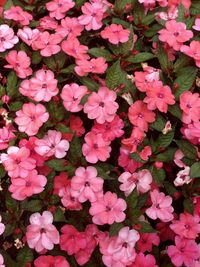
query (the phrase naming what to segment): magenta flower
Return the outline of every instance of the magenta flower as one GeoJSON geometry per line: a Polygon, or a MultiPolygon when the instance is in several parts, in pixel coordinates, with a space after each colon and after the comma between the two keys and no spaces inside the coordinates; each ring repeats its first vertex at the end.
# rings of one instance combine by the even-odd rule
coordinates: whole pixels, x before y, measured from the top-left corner
{"type": "Polygon", "coordinates": [[[54,1],[49,1],[46,5],[47,10],[50,11],[50,17],[55,18],[58,20],[59,20],[65,17],[67,11],[74,7],[75,3],[71,0],[52,0],[54,1]]]}
{"type": "Polygon", "coordinates": [[[6,51],[6,50],[11,48],[17,43],[18,43],[19,40],[17,36],[16,37],[12,28],[10,28],[7,24],[3,24],[1,25],[0,26],[0,52],[2,52],[6,51]]]}
{"type": "Polygon", "coordinates": [[[110,24],[112,25],[108,26],[100,33],[102,38],[104,39],[108,39],[109,42],[116,45],[120,43],[124,43],[128,41],[130,33],[130,30],[128,29],[122,29],[124,28],[120,25],[114,24],[110,24]]]}
{"type": "Polygon", "coordinates": [[[136,258],[133,264],[129,265],[131,267],[158,267],[158,264],[157,266],[156,261],[153,255],[149,254],[145,255],[142,253],[138,253],[140,254],[137,254],[136,258]]]}
{"type": "Polygon", "coordinates": [[[156,233],[141,233],[140,236],[140,238],[137,243],[137,247],[140,252],[147,252],[145,251],[151,252],[153,248],[153,244],[154,246],[158,246],[160,243],[160,239],[158,234],[156,233]]]}
{"type": "Polygon", "coordinates": [[[53,223],[53,215],[48,211],[44,211],[41,216],[39,213],[35,213],[30,216],[30,225],[27,226],[26,238],[29,247],[36,250],[37,252],[41,252],[45,249],[49,250],[53,250],[54,244],[59,244],[60,240],[59,233],[56,228],[52,223],[53,223]]]}
{"type": "Polygon", "coordinates": [[[39,256],[34,262],[34,266],[37,267],[53,267],[51,266],[58,267],[70,267],[69,263],[68,262],[64,256],[60,256],[42,255],[43,256],[39,256]]]}

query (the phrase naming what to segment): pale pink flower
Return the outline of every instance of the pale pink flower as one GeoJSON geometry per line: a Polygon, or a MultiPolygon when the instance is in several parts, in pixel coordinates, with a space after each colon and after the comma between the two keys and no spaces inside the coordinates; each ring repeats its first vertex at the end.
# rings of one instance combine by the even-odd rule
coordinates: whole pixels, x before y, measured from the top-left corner
{"type": "Polygon", "coordinates": [[[5,229],[5,226],[2,222],[2,218],[0,214],[0,235],[2,235],[5,229]]]}
{"type": "Polygon", "coordinates": [[[114,119],[117,110],[119,106],[115,101],[117,97],[116,93],[115,92],[110,90],[106,87],[100,87],[97,93],[96,92],[92,92],[84,106],[84,112],[87,113],[89,119],[97,119],[95,120],[102,125],[105,121],[110,122],[114,119]]]}
{"type": "Polygon", "coordinates": [[[12,28],[11,28],[6,24],[1,24],[0,27],[0,52],[2,52],[6,51],[6,50],[11,48],[17,43],[18,43],[19,40],[17,36],[16,37],[12,28]]]}
{"type": "Polygon", "coordinates": [[[137,254],[135,260],[133,264],[129,265],[129,267],[158,267],[158,264],[157,266],[156,261],[153,255],[149,254],[146,255],[142,253],[138,253],[140,254],[137,254]]]}
{"type": "Polygon", "coordinates": [[[4,167],[8,174],[11,178],[21,177],[25,177],[28,175],[29,171],[33,170],[36,166],[36,162],[35,159],[31,158],[30,155],[30,151],[28,148],[24,147],[19,148],[19,147],[14,146],[10,146],[7,151],[7,154],[3,153],[1,155],[1,160],[4,167]]]}
{"type": "Polygon", "coordinates": [[[87,55],[88,49],[88,47],[84,45],[81,45],[79,41],[76,37],[73,37],[69,36],[65,41],[63,41],[61,46],[63,51],[68,55],[73,57],[78,60],[85,60],[89,59],[89,56],[87,55]]]}
{"type": "Polygon", "coordinates": [[[29,25],[30,22],[33,18],[33,16],[29,13],[25,11],[19,6],[14,6],[12,5],[8,10],[4,11],[4,17],[5,19],[9,19],[10,21],[10,19],[20,23],[20,24],[24,26],[29,25]]]}
{"type": "Polygon", "coordinates": [[[34,266],[37,267],[53,267],[51,266],[58,267],[70,267],[69,263],[68,262],[64,256],[57,256],[45,255],[41,255],[43,256],[39,256],[35,261],[34,259],[34,266]]]}
{"type": "Polygon", "coordinates": [[[195,21],[195,26],[194,24],[192,28],[196,30],[196,31],[200,31],[200,18],[196,18],[195,21]]]}
{"type": "Polygon", "coordinates": [[[174,181],[174,185],[177,186],[183,186],[185,184],[189,184],[192,180],[190,176],[190,167],[188,166],[184,166],[184,169],[178,172],[174,181]]]}
{"type": "Polygon", "coordinates": [[[107,69],[108,65],[106,62],[105,58],[101,57],[97,57],[99,58],[94,58],[90,60],[83,59],[79,60],[76,61],[77,66],[75,68],[75,72],[80,76],[87,76],[89,72],[90,73],[94,73],[101,74],[105,73],[106,69],[107,69]]]}
{"type": "Polygon", "coordinates": [[[5,126],[1,128],[0,129],[0,150],[4,150],[5,149],[9,146],[9,142],[15,138],[15,136],[12,131],[13,130],[9,129],[10,128],[5,126]]]}
{"type": "Polygon", "coordinates": [[[200,41],[197,41],[193,40],[190,44],[190,46],[182,45],[180,50],[185,54],[191,57],[195,60],[196,66],[200,68],[200,41]]]}
{"type": "Polygon", "coordinates": [[[37,39],[39,35],[39,30],[37,29],[32,29],[29,27],[25,26],[23,29],[19,29],[17,33],[18,37],[20,37],[21,40],[29,46],[31,45],[33,41],[37,39]]]}
{"type": "Polygon", "coordinates": [[[105,161],[109,158],[111,150],[110,143],[109,141],[105,141],[102,136],[102,134],[95,134],[92,132],[88,132],[85,136],[84,141],[85,139],[85,142],[82,147],[82,151],[85,158],[89,163],[95,163],[99,160],[101,161],[105,161]]]}
{"type": "Polygon", "coordinates": [[[20,132],[24,132],[28,135],[31,136],[36,135],[40,127],[48,120],[49,116],[48,112],[46,112],[46,108],[42,104],[38,104],[36,105],[32,103],[25,103],[24,105],[23,103],[22,109],[16,112],[16,115],[15,122],[18,126],[20,132]]]}
{"type": "Polygon", "coordinates": [[[165,25],[166,28],[159,31],[159,40],[163,42],[166,42],[169,46],[173,48],[174,50],[179,51],[183,43],[187,41],[193,37],[193,32],[189,30],[186,30],[186,24],[182,22],[177,22],[174,20],[169,20],[171,21],[167,21],[165,25]]]}
{"type": "Polygon", "coordinates": [[[27,226],[26,237],[28,245],[31,249],[35,249],[37,252],[41,252],[45,249],[49,250],[53,250],[54,244],[59,244],[60,239],[59,234],[59,233],[56,228],[52,223],[53,223],[53,215],[48,211],[44,211],[41,216],[40,213],[35,213],[30,216],[30,225],[27,226]]]}
{"type": "Polygon", "coordinates": [[[91,203],[91,207],[89,210],[89,212],[92,217],[93,224],[94,223],[98,225],[111,224],[115,222],[120,222],[124,221],[126,216],[124,212],[126,210],[127,206],[126,202],[121,198],[117,198],[117,195],[108,191],[101,197],[96,201],[91,203]]]}
{"type": "Polygon", "coordinates": [[[123,167],[126,172],[128,172],[132,173],[136,171],[136,169],[142,166],[142,163],[138,162],[131,158],[130,153],[131,152],[127,149],[123,147],[120,147],[120,154],[118,158],[118,162],[119,166],[123,167]]]}
{"type": "Polygon", "coordinates": [[[66,109],[67,110],[71,112],[79,112],[81,109],[82,111],[83,106],[80,102],[83,96],[86,95],[88,90],[87,87],[82,85],[80,87],[78,84],[74,83],[70,84],[67,84],[63,87],[61,95],[62,101],[63,99],[63,104],[66,109]]]}
{"type": "Polygon", "coordinates": [[[24,51],[20,51],[12,50],[5,56],[6,61],[10,64],[4,65],[5,68],[14,69],[14,70],[19,78],[26,78],[26,77],[31,75],[32,74],[32,70],[30,67],[31,61],[30,59],[24,51]]]}
{"type": "Polygon", "coordinates": [[[0,267],[5,267],[4,263],[4,259],[2,255],[0,253],[0,267]]]}
{"type": "Polygon", "coordinates": [[[61,158],[65,157],[69,148],[69,142],[66,140],[62,140],[62,133],[55,130],[48,130],[47,134],[41,139],[36,140],[35,143],[35,151],[40,155],[46,157],[50,157],[54,155],[57,158],[61,158]]]}
{"type": "Polygon", "coordinates": [[[149,215],[147,216],[154,220],[159,219],[164,222],[166,222],[170,221],[174,218],[173,213],[174,210],[172,206],[171,207],[172,202],[172,198],[169,196],[165,196],[165,194],[161,192],[160,192],[156,189],[154,189],[154,190],[150,192],[151,202],[152,200],[152,206],[146,210],[146,214],[149,215]]]}
{"type": "Polygon", "coordinates": [[[173,220],[171,224],[170,223],[170,228],[178,235],[181,237],[189,239],[195,239],[199,236],[200,232],[200,219],[198,216],[194,216],[190,214],[185,212],[180,214],[179,220],[173,220]]]}
{"type": "Polygon", "coordinates": [[[175,239],[175,247],[174,245],[168,246],[167,251],[167,253],[170,258],[172,262],[176,267],[180,267],[184,264],[187,267],[191,267],[194,262],[194,260],[198,259],[199,255],[199,251],[198,246],[194,240],[190,240],[176,236],[175,239]]]}
{"type": "Polygon", "coordinates": [[[49,32],[45,31],[44,32],[40,32],[40,33],[37,39],[32,42],[32,46],[33,50],[40,50],[40,54],[45,57],[49,57],[60,52],[61,48],[59,44],[62,40],[62,36],[56,33],[54,34],[50,34],[49,32]]]}
{"type": "Polygon", "coordinates": [[[107,26],[100,34],[103,39],[108,39],[109,42],[113,44],[115,44],[124,43],[128,41],[130,33],[130,30],[128,29],[123,29],[122,25],[112,24],[108,26],[107,26]]]}
{"type": "Polygon", "coordinates": [[[82,31],[84,30],[84,26],[79,23],[78,18],[74,17],[65,17],[65,18],[61,20],[61,25],[58,26],[56,30],[56,32],[62,36],[63,38],[67,36],[69,36],[71,38],[75,37],[80,36],[82,31]]]}
{"type": "Polygon", "coordinates": [[[137,247],[140,252],[151,252],[153,248],[153,246],[157,246],[158,247],[160,243],[160,239],[158,234],[156,233],[141,233],[140,236],[140,238],[137,243],[137,247]]]}
{"type": "Polygon", "coordinates": [[[169,8],[168,12],[160,12],[156,13],[156,18],[166,20],[164,21],[172,20],[176,19],[178,16],[178,8],[173,8],[171,11],[169,8]]]}
{"type": "Polygon", "coordinates": [[[39,21],[40,24],[39,25],[37,28],[41,30],[56,30],[56,31],[58,34],[57,29],[59,26],[58,27],[58,22],[53,18],[52,18],[49,16],[46,16],[42,17],[39,21]]]}
{"type": "Polygon", "coordinates": [[[49,12],[50,10],[50,17],[57,18],[55,19],[59,20],[65,17],[67,11],[74,7],[75,4],[76,3],[71,0],[54,0],[47,3],[46,2],[46,7],[49,12]]]}
{"type": "Polygon", "coordinates": [[[151,173],[146,169],[143,169],[137,173],[133,173],[125,172],[120,175],[118,179],[118,181],[122,183],[120,186],[120,190],[124,192],[126,196],[130,195],[130,194],[136,187],[138,192],[143,193],[148,192],[151,188],[151,184],[153,180],[152,177],[151,173]]]}
{"type": "Polygon", "coordinates": [[[45,185],[46,185],[47,181],[46,177],[42,175],[38,175],[37,171],[36,170],[32,170],[31,172],[30,170],[26,177],[22,178],[23,177],[19,177],[12,179],[11,180],[11,185],[9,186],[9,190],[12,194],[12,198],[16,199],[17,200],[23,200],[35,194],[37,194],[41,193],[44,189],[45,185]]]}
{"type": "Polygon", "coordinates": [[[167,121],[163,129],[162,128],[162,132],[165,136],[168,132],[172,131],[172,126],[170,121],[167,121]]]}
{"type": "Polygon", "coordinates": [[[97,197],[99,193],[103,192],[103,185],[104,181],[101,177],[97,177],[97,169],[91,166],[86,167],[88,168],[81,167],[77,168],[75,172],[75,176],[72,177],[71,182],[71,192],[72,196],[76,198],[82,203],[88,200],[91,202],[97,201],[97,197]]]}
{"type": "Polygon", "coordinates": [[[188,140],[194,144],[199,144],[200,140],[200,122],[193,122],[193,123],[186,125],[184,125],[184,128],[181,128],[181,131],[188,140]]]}
{"type": "Polygon", "coordinates": [[[83,13],[83,15],[79,16],[78,19],[80,24],[85,26],[85,29],[88,31],[93,30],[97,30],[101,28],[103,24],[102,25],[102,20],[105,12],[103,4],[100,2],[96,2],[92,3],[86,2],[82,7],[81,9],[83,13]]]}
{"type": "Polygon", "coordinates": [[[184,155],[180,149],[176,150],[176,151],[174,155],[174,163],[181,168],[186,166],[182,160],[182,159],[184,156],[184,155]]]}

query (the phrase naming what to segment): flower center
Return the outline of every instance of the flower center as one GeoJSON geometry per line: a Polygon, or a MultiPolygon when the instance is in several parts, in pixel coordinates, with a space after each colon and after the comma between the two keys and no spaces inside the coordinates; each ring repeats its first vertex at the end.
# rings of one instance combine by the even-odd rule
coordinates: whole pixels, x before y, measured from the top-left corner
{"type": "Polygon", "coordinates": [[[41,235],[42,233],[46,233],[46,230],[43,228],[42,227],[40,231],[41,235]]]}
{"type": "Polygon", "coordinates": [[[124,242],[122,246],[122,247],[127,248],[128,245],[127,242],[124,242]]]}
{"type": "Polygon", "coordinates": [[[106,212],[112,211],[110,210],[112,209],[108,206],[106,206],[106,212]]]}
{"type": "Polygon", "coordinates": [[[94,144],[93,147],[94,149],[98,149],[98,144],[94,144]]]}
{"type": "Polygon", "coordinates": [[[180,35],[179,34],[178,32],[174,32],[174,36],[176,37],[180,35]]]}
{"type": "Polygon", "coordinates": [[[161,98],[161,99],[165,96],[161,93],[160,92],[157,96],[159,97],[157,98],[161,98]]]}
{"type": "Polygon", "coordinates": [[[31,186],[31,182],[29,181],[26,182],[26,187],[30,187],[31,186]]]}
{"type": "Polygon", "coordinates": [[[104,107],[104,103],[102,102],[100,102],[99,105],[100,107],[104,107]]]}
{"type": "Polygon", "coordinates": [[[89,184],[88,180],[85,184],[85,186],[90,186],[90,182],[89,184]]]}
{"type": "Polygon", "coordinates": [[[138,116],[139,118],[143,118],[144,117],[142,113],[139,113],[138,116]]]}

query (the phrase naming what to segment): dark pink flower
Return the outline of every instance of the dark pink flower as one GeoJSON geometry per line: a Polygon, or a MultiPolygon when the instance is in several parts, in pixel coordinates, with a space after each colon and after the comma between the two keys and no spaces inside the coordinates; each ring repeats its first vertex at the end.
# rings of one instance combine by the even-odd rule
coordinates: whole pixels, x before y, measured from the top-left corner
{"type": "Polygon", "coordinates": [[[53,267],[51,266],[58,267],[70,267],[69,263],[68,262],[64,256],[60,256],[42,255],[43,256],[39,256],[34,262],[34,266],[37,267],[53,267]]]}
{"type": "Polygon", "coordinates": [[[133,264],[129,265],[131,267],[158,267],[158,264],[157,266],[156,261],[153,255],[149,254],[145,255],[142,253],[140,253],[136,255],[136,258],[133,264]]]}
{"type": "Polygon", "coordinates": [[[141,233],[140,236],[140,238],[137,243],[137,247],[139,251],[144,253],[145,252],[151,252],[154,244],[154,246],[158,246],[160,243],[160,239],[157,233],[141,233]]]}

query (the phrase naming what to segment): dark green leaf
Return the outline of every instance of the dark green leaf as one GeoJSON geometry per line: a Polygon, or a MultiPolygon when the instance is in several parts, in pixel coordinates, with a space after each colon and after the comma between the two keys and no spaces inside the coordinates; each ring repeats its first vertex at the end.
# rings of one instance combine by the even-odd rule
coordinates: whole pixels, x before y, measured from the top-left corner
{"type": "Polygon", "coordinates": [[[175,141],[179,148],[187,158],[192,159],[196,159],[198,157],[196,149],[194,147],[189,141],[185,140],[177,140],[175,141]]]}
{"type": "Polygon", "coordinates": [[[100,85],[90,78],[88,77],[78,77],[78,78],[82,84],[86,86],[90,91],[95,91],[97,92],[100,86],[100,85]]]}
{"type": "Polygon", "coordinates": [[[194,211],[194,207],[193,202],[191,199],[185,199],[183,203],[183,204],[185,211],[191,213],[192,215],[194,211]]]}
{"type": "Polygon", "coordinates": [[[182,116],[182,113],[178,104],[174,104],[176,105],[168,106],[168,111],[175,117],[181,120],[182,116]]]}
{"type": "Polygon", "coordinates": [[[143,233],[153,233],[157,231],[148,223],[144,222],[140,222],[141,227],[140,232],[143,233]]]}
{"type": "Polygon", "coordinates": [[[121,228],[122,228],[125,226],[121,223],[113,223],[110,227],[109,232],[109,236],[119,235],[118,234],[121,228]]]}
{"type": "Polygon", "coordinates": [[[24,203],[22,206],[23,209],[31,212],[37,212],[41,210],[42,210],[43,206],[43,202],[40,200],[31,200],[29,201],[24,203]]]}
{"type": "Polygon", "coordinates": [[[25,246],[26,247],[21,248],[18,253],[17,256],[17,263],[18,261],[21,267],[25,267],[27,263],[31,263],[33,260],[33,252],[29,247],[25,246]]]}
{"type": "Polygon", "coordinates": [[[8,76],[7,79],[7,92],[10,97],[13,97],[17,92],[17,77],[14,71],[11,71],[8,76]]]}
{"type": "Polygon", "coordinates": [[[98,57],[103,57],[107,60],[105,61],[112,61],[113,59],[112,55],[108,50],[99,48],[92,48],[90,49],[89,49],[88,53],[93,56],[98,57]]]}
{"type": "Polygon", "coordinates": [[[140,53],[136,55],[128,56],[130,57],[126,58],[126,61],[136,64],[137,63],[145,62],[155,57],[156,56],[151,53],[147,52],[143,52],[141,53],[140,53]]]}
{"type": "Polygon", "coordinates": [[[164,169],[158,169],[154,167],[153,168],[152,173],[153,179],[158,185],[162,185],[166,177],[166,174],[164,169]]]}
{"type": "Polygon", "coordinates": [[[193,178],[200,178],[200,162],[197,162],[193,164],[190,169],[190,177],[193,178]]]}
{"type": "Polygon", "coordinates": [[[155,122],[154,122],[150,124],[150,127],[156,130],[161,132],[164,128],[166,123],[166,121],[163,117],[162,115],[158,114],[156,118],[155,122]]]}
{"type": "Polygon", "coordinates": [[[177,149],[172,147],[170,147],[170,148],[163,152],[158,154],[154,157],[152,158],[151,156],[151,160],[156,161],[161,161],[165,162],[172,161],[174,159],[174,155],[177,149]]]}
{"type": "Polygon", "coordinates": [[[63,159],[53,159],[51,160],[47,160],[49,161],[45,162],[45,164],[56,171],[61,171],[65,170],[66,165],[66,161],[63,159]]]}
{"type": "Polygon", "coordinates": [[[117,61],[109,68],[108,69],[106,75],[106,85],[109,87],[107,88],[113,89],[117,87],[121,82],[122,72],[120,64],[120,61],[119,60],[117,61]]]}
{"type": "Polygon", "coordinates": [[[67,221],[63,212],[60,208],[57,208],[53,215],[54,219],[54,222],[66,222],[67,221]]]}

